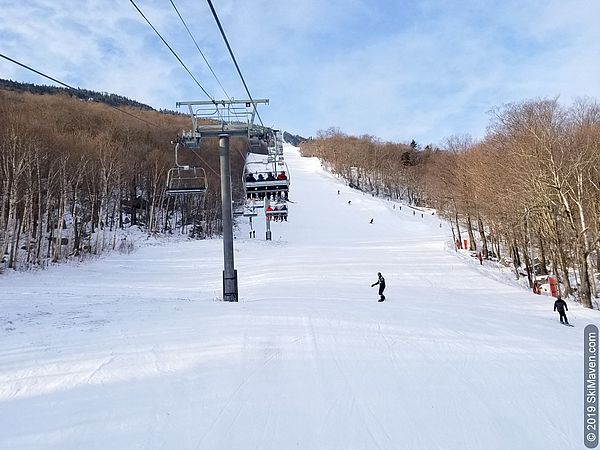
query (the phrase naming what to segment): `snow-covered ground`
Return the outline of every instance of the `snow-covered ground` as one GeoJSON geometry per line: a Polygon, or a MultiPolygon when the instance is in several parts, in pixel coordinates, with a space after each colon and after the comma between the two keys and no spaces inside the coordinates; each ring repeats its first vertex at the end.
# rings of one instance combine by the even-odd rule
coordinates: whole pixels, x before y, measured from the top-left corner
{"type": "Polygon", "coordinates": [[[248,239],[248,223],[240,225],[235,243],[240,303],[222,303],[221,298],[222,245],[220,240],[179,242],[143,247],[131,255],[114,255],[81,265],[66,265],[43,272],[14,274],[0,278],[0,449],[425,449],[583,449],[583,326],[599,322],[599,314],[569,303],[569,317],[575,328],[561,327],[549,297],[536,296],[448,249],[449,231],[435,216],[424,215],[351,190],[321,169],[318,160],[302,158],[292,146],[284,151],[291,173],[289,222],[272,224],[273,242],[264,241],[265,220],[255,220],[257,239],[248,239]],[[380,270],[387,279],[386,302],[378,303],[377,288],[370,288],[380,270]]]}

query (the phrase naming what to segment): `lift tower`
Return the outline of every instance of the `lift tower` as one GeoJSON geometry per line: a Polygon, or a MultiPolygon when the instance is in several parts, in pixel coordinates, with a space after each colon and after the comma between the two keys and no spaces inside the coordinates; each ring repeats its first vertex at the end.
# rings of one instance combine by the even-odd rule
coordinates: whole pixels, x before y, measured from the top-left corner
{"type": "Polygon", "coordinates": [[[251,100],[190,101],[177,102],[176,107],[188,106],[192,121],[192,130],[183,132],[180,140],[184,145],[194,148],[199,148],[202,137],[218,137],[219,141],[221,186],[223,229],[223,247],[224,259],[223,282],[223,301],[238,302],[238,295],[237,272],[234,265],[233,232],[233,226],[229,140],[229,136],[244,136],[250,141],[265,133],[265,128],[254,125],[254,119],[257,115],[256,108],[258,104],[269,104],[269,99],[255,99],[251,100]]]}

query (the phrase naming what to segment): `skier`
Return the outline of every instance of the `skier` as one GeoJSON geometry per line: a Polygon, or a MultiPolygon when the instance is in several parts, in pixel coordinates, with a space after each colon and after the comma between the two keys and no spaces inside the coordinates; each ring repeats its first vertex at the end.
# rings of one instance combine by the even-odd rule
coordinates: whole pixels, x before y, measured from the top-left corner
{"type": "Polygon", "coordinates": [[[564,323],[565,325],[569,325],[565,310],[568,311],[568,308],[566,302],[559,296],[555,302],[554,305],[554,311],[558,310],[561,324],[563,324],[563,317],[564,319],[564,323]]]}
{"type": "Polygon", "coordinates": [[[383,293],[385,288],[385,280],[381,273],[379,271],[378,273],[378,281],[371,285],[371,287],[373,287],[377,285],[379,285],[379,292],[380,298],[377,302],[382,302],[386,299],[383,293]]]}

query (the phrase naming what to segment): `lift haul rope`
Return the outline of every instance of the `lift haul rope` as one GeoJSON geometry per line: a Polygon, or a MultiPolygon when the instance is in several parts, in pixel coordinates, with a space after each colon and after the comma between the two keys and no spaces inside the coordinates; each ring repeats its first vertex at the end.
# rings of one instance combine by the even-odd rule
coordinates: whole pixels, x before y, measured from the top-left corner
{"type": "Polygon", "coordinates": [[[227,98],[231,101],[231,97],[228,94],[208,61],[190,30],[173,1],[174,0],[169,0],[177,14],[189,35],[211,72],[227,98]]]}
{"type": "Polygon", "coordinates": [[[257,109],[243,76],[236,59],[230,45],[226,35],[211,1],[212,0],[207,0],[212,13],[227,47],[242,82],[259,120],[262,126],[264,127],[264,124],[257,109]]]}

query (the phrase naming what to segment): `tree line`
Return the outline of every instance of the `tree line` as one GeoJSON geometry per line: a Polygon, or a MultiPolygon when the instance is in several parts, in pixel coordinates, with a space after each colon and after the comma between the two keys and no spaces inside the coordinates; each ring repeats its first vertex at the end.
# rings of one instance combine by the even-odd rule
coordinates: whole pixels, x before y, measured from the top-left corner
{"type": "Polygon", "coordinates": [[[566,107],[554,99],[536,99],[505,105],[492,111],[486,134],[481,140],[475,140],[466,135],[455,135],[446,139],[440,149],[429,146],[421,150],[414,141],[409,145],[382,142],[371,136],[352,137],[333,129],[321,133],[314,139],[300,144],[303,155],[320,157],[332,171],[344,177],[350,185],[381,195],[403,199],[414,205],[433,206],[450,221],[457,245],[462,247],[463,237],[468,236],[468,250],[481,252],[483,257],[510,261],[517,276],[526,276],[532,286],[536,276],[552,273],[558,277],[562,296],[576,295],[584,307],[591,308],[598,295],[596,283],[600,265],[600,105],[593,99],[579,99],[566,107]]]}
{"type": "Polygon", "coordinates": [[[320,158],[327,169],[347,180],[350,186],[379,195],[395,199],[405,199],[411,204],[418,206],[424,204],[425,198],[425,186],[423,179],[427,162],[434,152],[428,147],[419,152],[415,142],[413,145],[388,142],[384,142],[373,136],[367,135],[356,137],[345,134],[335,127],[327,130],[318,132],[316,138],[305,141],[300,144],[301,153],[305,156],[315,156],[320,158]]]}
{"type": "MultiPolygon", "coordinates": [[[[81,258],[123,245],[119,230],[134,226],[147,233],[184,233],[194,237],[204,237],[222,233],[218,145],[217,139],[203,141],[202,148],[193,152],[185,148],[179,153],[180,162],[206,169],[208,189],[204,196],[166,196],[167,171],[174,165],[174,146],[171,142],[184,129],[190,129],[191,120],[186,116],[122,107],[126,111],[155,125],[150,125],[100,103],[82,102],[67,95],[39,95],[0,90],[0,268],[28,269],[71,258],[81,258]]],[[[241,181],[246,141],[231,139],[231,166],[235,199],[243,199],[241,181]]]]}
{"type": "Polygon", "coordinates": [[[86,101],[100,102],[114,106],[127,106],[150,111],[154,110],[151,106],[141,103],[123,96],[105,92],[99,92],[81,88],[73,89],[52,85],[41,85],[30,83],[26,83],[3,79],[0,79],[0,90],[8,90],[18,92],[27,92],[41,95],[46,94],[55,95],[60,94],[86,101]]]}

